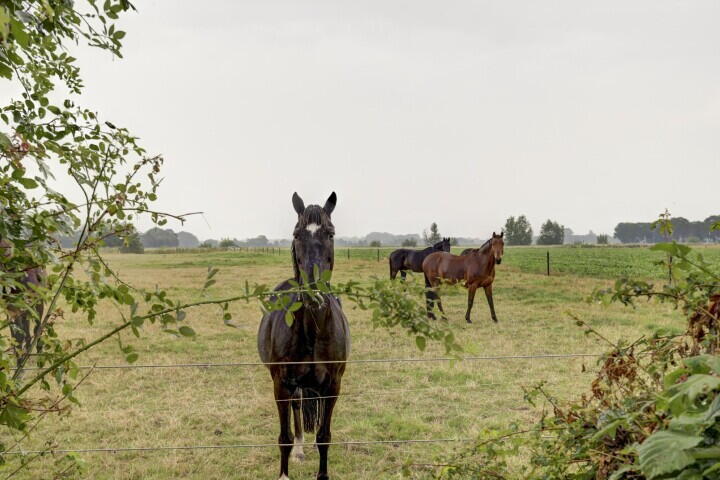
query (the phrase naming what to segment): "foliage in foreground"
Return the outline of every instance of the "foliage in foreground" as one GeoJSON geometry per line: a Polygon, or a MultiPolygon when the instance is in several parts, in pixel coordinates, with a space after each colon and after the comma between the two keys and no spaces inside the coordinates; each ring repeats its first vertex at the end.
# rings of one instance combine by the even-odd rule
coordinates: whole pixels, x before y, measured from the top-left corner
{"type": "MultiPolygon", "coordinates": [[[[180,303],[162,289],[142,290],[125,282],[104,258],[102,249],[111,239],[121,242],[125,251],[142,252],[142,245],[132,224],[144,213],[159,227],[171,217],[182,221],[184,217],[152,210],[161,178],[162,156],[149,155],[128,130],[100,117],[95,111],[76,105],[83,88],[83,80],[68,49],[81,40],[119,57],[125,32],[116,28],[114,21],[134,7],[126,0],[87,1],[48,0],[12,0],[0,2],[0,76],[18,87],[21,94],[0,109],[0,239],[0,315],[0,429],[3,439],[14,438],[7,444],[0,443],[0,466],[11,478],[43,454],[11,457],[20,461],[5,464],[9,451],[17,452],[30,434],[42,435],[38,426],[49,413],[68,413],[70,404],[79,402],[77,390],[88,375],[81,377],[75,358],[109,339],[115,341],[127,362],[137,361],[138,354],[130,343],[149,322],[160,326],[162,332],[182,338],[196,335],[188,320],[187,309],[201,305],[216,304],[225,322],[230,325],[229,302],[259,298],[265,309],[298,308],[297,303],[279,305],[269,300],[271,293],[265,285],[246,286],[245,292],[229,298],[180,303]],[[61,334],[65,311],[106,329],[95,338],[69,338],[61,334]],[[115,318],[98,319],[101,304],[112,304],[117,312],[115,318]],[[63,249],[58,239],[64,236],[78,238],[72,249],[63,249]],[[43,270],[38,285],[27,281],[26,272],[43,270]],[[30,326],[19,342],[20,324],[26,320],[30,326]]],[[[442,341],[448,350],[458,348],[446,324],[427,322],[421,295],[397,284],[377,280],[366,288],[353,283],[332,287],[322,282],[323,292],[345,295],[362,308],[374,309],[376,326],[405,328],[423,348],[427,339],[442,341]]],[[[74,476],[82,463],[73,455],[56,458],[57,479],[74,476]]],[[[209,268],[202,292],[215,283],[217,269],[209,268]]],[[[48,452],[56,448],[51,438],[43,438],[48,452]]],[[[315,292],[298,288],[297,292],[316,296],[315,292]]]]}
{"type": "Polygon", "coordinates": [[[478,478],[574,479],[581,480],[659,479],[720,480],[720,348],[718,335],[720,311],[720,277],[713,268],[687,246],[669,243],[652,247],[668,254],[667,266],[672,265],[672,282],[659,288],[651,284],[626,278],[618,280],[613,288],[594,293],[593,299],[633,305],[640,298],[669,302],[686,313],[689,323],[685,334],[672,336],[660,331],[652,337],[614,344],[577,318],[577,323],[587,334],[600,336],[613,347],[601,358],[599,372],[588,391],[573,402],[561,404],[541,383],[526,392],[526,398],[533,406],[539,399],[551,407],[532,428],[524,430],[512,425],[505,431],[487,432],[472,448],[444,463],[434,476],[441,479],[478,478]],[[514,461],[519,455],[529,458],[521,467],[514,461]]]}

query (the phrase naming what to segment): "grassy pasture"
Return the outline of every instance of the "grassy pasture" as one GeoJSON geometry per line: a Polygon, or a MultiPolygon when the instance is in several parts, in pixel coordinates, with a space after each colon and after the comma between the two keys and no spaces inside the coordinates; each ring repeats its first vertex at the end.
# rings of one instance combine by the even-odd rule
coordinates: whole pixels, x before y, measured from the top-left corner
{"type": "MultiPolygon", "coordinates": [[[[68,416],[50,417],[21,448],[43,449],[42,439],[51,438],[58,448],[139,447],[275,443],[279,430],[269,375],[263,367],[219,367],[211,368],[95,370],[77,392],[83,403],[68,416]]],[[[473,437],[512,422],[527,424],[541,413],[523,402],[521,388],[545,380],[554,395],[565,399],[587,389],[596,362],[592,359],[516,360],[445,363],[349,364],[334,419],[333,440],[381,440],[473,437]]],[[[495,286],[496,309],[501,323],[492,325],[484,295],[477,295],[472,326],[463,322],[467,293],[461,289],[445,289],[442,297],[451,322],[469,355],[503,355],[603,352],[606,346],[574,325],[568,313],[580,316],[610,339],[639,337],[659,327],[681,330],[684,319],[668,306],[651,304],[637,310],[588,304],[583,300],[593,289],[607,285],[612,271],[564,273],[548,277],[533,271],[536,256],[544,257],[544,248],[506,248],[506,260],[498,269],[495,286]]],[[[292,274],[287,251],[277,255],[248,252],[197,252],[177,254],[109,255],[109,260],[127,282],[149,288],[158,285],[169,289],[175,297],[189,301],[198,299],[208,265],[221,267],[217,284],[209,291],[209,297],[226,297],[241,290],[245,280],[273,285],[292,274]]],[[[168,451],[82,454],[87,466],[86,478],[101,479],[275,479],[279,468],[277,448],[168,451]]],[[[189,312],[187,321],[198,333],[196,340],[180,339],[153,331],[139,339],[123,336],[140,351],[139,364],[257,361],[255,337],[260,315],[257,303],[239,303],[231,306],[237,329],[223,325],[219,308],[200,308],[189,312]]],[[[446,443],[335,446],[330,449],[330,473],[337,479],[398,478],[405,462],[430,463],[462,445],[446,443]]],[[[444,353],[434,344],[421,354],[410,337],[399,331],[373,330],[369,312],[354,310],[348,301],[344,303],[353,336],[352,358],[438,357],[444,353]]],[[[335,279],[342,280],[387,276],[387,261],[376,261],[376,250],[353,250],[349,261],[343,249],[336,250],[335,279]]],[[[651,260],[655,254],[637,249],[604,248],[600,249],[554,248],[550,254],[565,260],[619,262],[651,260]]],[[[92,327],[67,314],[62,327],[70,337],[94,338],[107,330],[119,316],[109,305],[92,327]]],[[[79,360],[81,364],[123,364],[115,342],[109,342],[79,360]]],[[[317,466],[317,453],[306,446],[306,461],[291,464],[291,479],[313,479],[317,466]]],[[[51,456],[35,460],[22,478],[46,478],[52,467],[51,456]]],[[[707,249],[708,256],[720,254],[719,249],[707,249]]],[[[419,282],[423,279],[415,273],[409,280],[419,282]]],[[[643,265],[634,267],[653,276],[643,265]]]]}

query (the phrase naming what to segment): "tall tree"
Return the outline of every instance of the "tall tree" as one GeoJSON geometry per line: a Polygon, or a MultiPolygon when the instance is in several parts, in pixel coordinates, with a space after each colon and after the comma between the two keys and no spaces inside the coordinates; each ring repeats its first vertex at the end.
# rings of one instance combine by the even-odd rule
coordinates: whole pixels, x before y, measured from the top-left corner
{"type": "Polygon", "coordinates": [[[533,231],[531,226],[525,215],[520,215],[516,220],[514,216],[509,217],[506,221],[505,227],[504,229],[506,242],[510,245],[530,245],[532,242],[533,231]]]}
{"type": "Polygon", "coordinates": [[[423,231],[423,238],[426,245],[432,245],[442,240],[442,236],[439,232],[438,226],[436,222],[433,222],[430,227],[429,234],[427,231],[423,231]]]}
{"type": "Polygon", "coordinates": [[[557,222],[548,219],[542,226],[537,242],[538,245],[559,245],[563,244],[564,238],[564,227],[557,222]]]}

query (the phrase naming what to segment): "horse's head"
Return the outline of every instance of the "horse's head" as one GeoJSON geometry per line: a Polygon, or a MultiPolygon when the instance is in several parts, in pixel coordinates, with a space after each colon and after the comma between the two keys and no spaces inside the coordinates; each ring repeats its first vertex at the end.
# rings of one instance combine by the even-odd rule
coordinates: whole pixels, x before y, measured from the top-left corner
{"type": "Polygon", "coordinates": [[[504,253],[504,232],[501,231],[501,234],[496,235],[494,231],[490,243],[490,249],[493,256],[495,260],[495,263],[499,265],[502,261],[502,257],[504,253]]]}
{"type": "Polygon", "coordinates": [[[298,215],[298,220],[293,232],[292,253],[296,281],[303,282],[305,278],[312,284],[316,281],[315,272],[321,274],[326,271],[332,271],[334,264],[334,227],[331,221],[331,214],[335,207],[337,199],[334,191],[329,197],[323,207],[316,205],[305,206],[303,201],[297,193],[293,194],[292,200],[293,206],[298,215]]]}
{"type": "Polygon", "coordinates": [[[436,251],[440,251],[449,252],[451,247],[450,242],[450,238],[443,238],[442,240],[438,242],[433,245],[433,250],[436,251]]]}

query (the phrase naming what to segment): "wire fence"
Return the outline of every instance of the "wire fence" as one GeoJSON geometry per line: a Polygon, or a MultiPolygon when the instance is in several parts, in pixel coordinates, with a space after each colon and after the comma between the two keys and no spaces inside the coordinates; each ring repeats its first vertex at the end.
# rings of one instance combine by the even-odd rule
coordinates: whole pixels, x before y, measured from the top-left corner
{"type": "MultiPolygon", "coordinates": [[[[340,363],[355,364],[386,364],[432,362],[476,361],[553,360],[587,358],[596,358],[602,355],[594,353],[549,353],[545,354],[449,357],[354,359],[339,361],[319,361],[275,362],[267,363],[258,361],[240,362],[214,362],[171,364],[111,365],[80,366],[81,369],[105,370],[159,369],[170,368],[207,368],[252,367],[275,365],[298,365],[340,363]]],[[[124,446],[75,448],[47,448],[43,450],[31,450],[15,449],[0,453],[0,455],[33,455],[79,453],[112,453],[166,451],[275,448],[283,446],[292,446],[292,444],[268,443],[238,443],[236,444],[202,445],[161,445],[133,447],[124,446]]],[[[489,382],[462,386],[456,385],[447,387],[434,385],[411,389],[393,389],[370,392],[366,391],[350,392],[332,396],[321,396],[317,399],[370,396],[421,394],[429,391],[449,389],[454,390],[469,390],[484,387],[519,386],[519,382],[507,382],[501,383],[489,382]]],[[[323,443],[319,445],[349,446],[356,445],[394,445],[444,443],[460,443],[477,441],[477,438],[436,438],[426,439],[413,438],[409,439],[375,440],[352,440],[323,443]]],[[[276,402],[291,401],[294,399],[276,399],[276,402]]]]}
{"type": "MultiPolygon", "coordinates": [[[[524,272],[543,274],[550,276],[554,274],[568,274],[604,278],[628,275],[632,275],[650,278],[664,278],[668,272],[656,262],[663,260],[663,255],[657,252],[651,254],[645,249],[625,247],[607,247],[580,248],[565,245],[554,248],[530,247],[520,246],[506,249],[505,263],[524,272]],[[613,253],[607,255],[608,250],[613,253]]],[[[220,248],[164,248],[147,250],[155,254],[218,252],[227,252],[243,254],[283,257],[290,255],[290,248],[286,246],[237,246],[220,248]]],[[[368,246],[336,246],[335,253],[336,261],[355,260],[378,262],[385,262],[393,251],[403,247],[393,246],[372,247],[368,246]]],[[[452,254],[460,254],[463,249],[476,247],[463,245],[452,247],[452,254]]],[[[414,249],[423,248],[419,246],[414,249]]]]}
{"type": "MultiPolygon", "coordinates": [[[[537,354],[519,355],[485,356],[444,357],[412,358],[385,358],[371,359],[325,360],[299,361],[275,362],[250,361],[240,362],[220,362],[165,364],[135,364],[113,365],[85,365],[76,367],[82,370],[90,369],[97,370],[116,370],[185,368],[247,367],[286,365],[340,364],[402,363],[448,362],[469,361],[495,361],[532,359],[537,360],[550,359],[599,357],[603,354],[595,353],[560,353],[558,354],[537,354]]],[[[24,371],[41,370],[45,367],[24,367],[24,371]]]]}
{"type": "MultiPolygon", "coordinates": [[[[66,449],[26,450],[14,450],[1,453],[3,455],[19,455],[42,454],[50,453],[55,454],[78,453],[111,453],[153,451],[231,449],[270,448],[291,447],[295,444],[269,443],[260,443],[256,444],[199,445],[179,446],[126,447],[109,447],[66,449]]],[[[468,442],[476,441],[476,438],[442,438],[438,439],[410,439],[388,440],[354,440],[319,443],[312,443],[316,445],[338,446],[367,445],[389,445],[433,443],[468,442]]]]}

